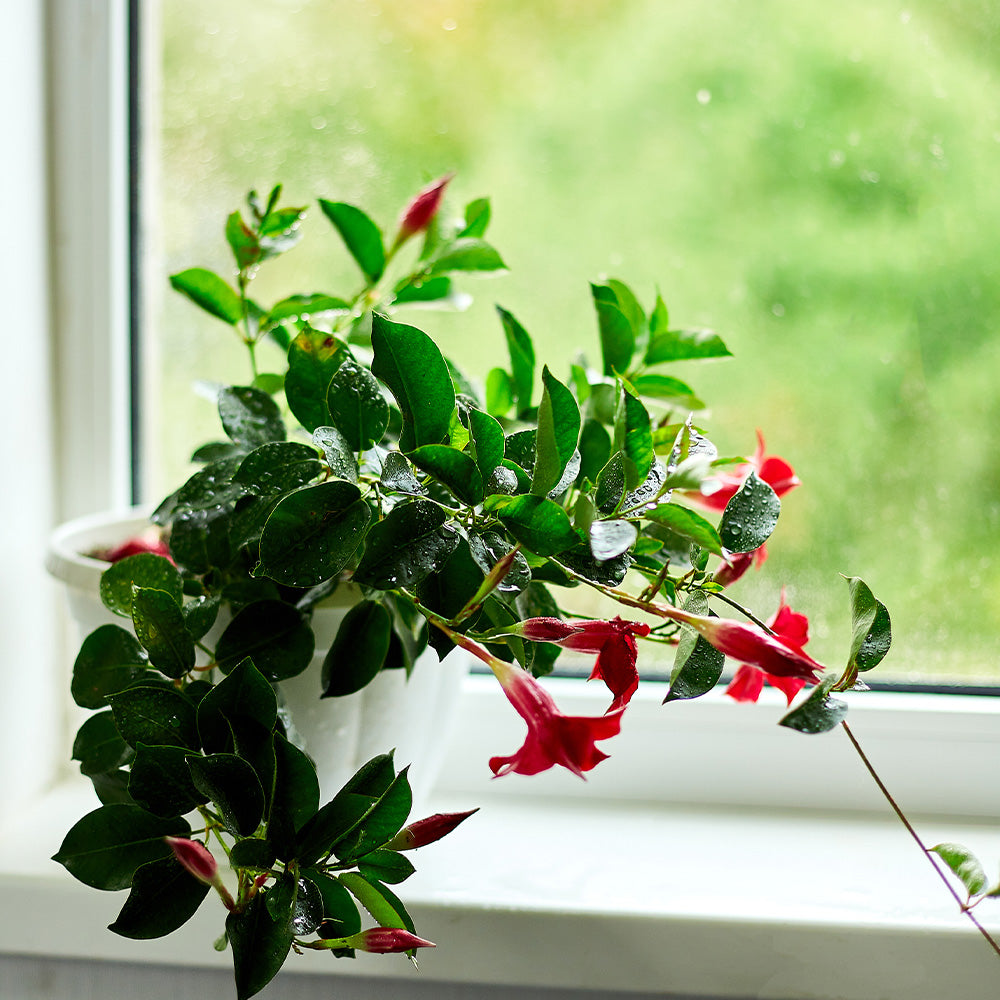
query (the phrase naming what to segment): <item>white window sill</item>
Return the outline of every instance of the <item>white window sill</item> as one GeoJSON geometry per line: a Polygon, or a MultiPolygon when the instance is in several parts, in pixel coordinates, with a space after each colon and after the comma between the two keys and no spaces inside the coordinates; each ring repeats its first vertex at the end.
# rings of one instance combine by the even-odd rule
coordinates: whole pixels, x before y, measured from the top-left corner
{"type": "MultiPolygon", "coordinates": [[[[470,678],[465,697],[477,707],[459,724],[439,791],[426,810],[484,807],[443,843],[417,852],[418,873],[402,889],[421,934],[439,942],[438,950],[422,952],[419,974],[404,961],[363,955],[354,963],[313,955],[290,959],[283,974],[380,975],[424,980],[738,997],[932,1000],[994,996],[1000,979],[1000,961],[963,917],[903,829],[870,790],[841,733],[812,738],[773,729],[762,716],[779,711],[777,705],[750,707],[720,702],[659,708],[653,692],[629,710],[635,724],[607,747],[613,754],[585,785],[568,773],[489,781],[485,762],[491,753],[510,753],[518,744],[522,728],[488,678],[470,678]],[[689,743],[707,716],[722,716],[739,749],[722,779],[706,782],[704,754],[674,754],[672,738],[689,743]],[[767,784],[781,804],[763,810],[720,806],[720,786],[744,784],[742,802],[764,794],[749,785],[763,772],[788,778],[767,784]],[[854,797],[835,812],[811,807],[825,795],[854,797]],[[654,756],[647,742],[654,724],[661,739],[654,756]],[[633,780],[639,759],[646,760],[644,781],[633,780]]],[[[221,967],[231,960],[210,947],[222,924],[222,911],[208,904],[176,935],[150,942],[125,941],[106,931],[125,897],[86,889],[49,861],[69,824],[94,805],[87,782],[73,779],[41,799],[0,835],[1,951],[6,953],[221,967]]],[[[1000,739],[1000,706],[986,698],[919,704],[912,741],[888,697],[871,696],[852,710],[855,732],[879,748],[886,733],[918,772],[914,790],[939,780],[910,749],[937,739],[936,759],[948,754],[944,717],[960,719],[954,733],[965,760],[985,766],[1000,739]]],[[[990,870],[1000,855],[995,796],[955,819],[923,801],[913,818],[928,841],[957,840],[974,849],[990,870]]],[[[597,695],[569,682],[556,695],[567,711],[580,709],[597,695]]],[[[1000,933],[1000,904],[979,911],[987,926],[1000,933]]],[[[901,799],[911,793],[895,760],[882,770],[900,773],[901,799]]]]}

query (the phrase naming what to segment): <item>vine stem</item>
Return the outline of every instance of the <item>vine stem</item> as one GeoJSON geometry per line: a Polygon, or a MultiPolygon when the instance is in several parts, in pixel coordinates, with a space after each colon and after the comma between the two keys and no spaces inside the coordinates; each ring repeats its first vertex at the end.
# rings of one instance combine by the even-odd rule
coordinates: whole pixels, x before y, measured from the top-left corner
{"type": "Polygon", "coordinates": [[[922,851],[932,867],[960,908],[982,935],[996,954],[1000,957],[1000,945],[979,921],[976,916],[961,897],[946,874],[935,859],[933,853],[926,845],[887,788],[851,730],[846,721],[841,721],[841,725],[862,763],[886,800],[911,837],[922,851]]]}

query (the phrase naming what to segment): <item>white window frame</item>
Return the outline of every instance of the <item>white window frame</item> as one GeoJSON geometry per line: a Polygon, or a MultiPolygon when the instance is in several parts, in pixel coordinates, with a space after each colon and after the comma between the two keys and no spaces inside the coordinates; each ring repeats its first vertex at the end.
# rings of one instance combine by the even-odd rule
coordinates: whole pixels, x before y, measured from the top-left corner
{"type": "MultiPolygon", "coordinates": [[[[30,895],[16,867],[39,868],[30,892],[45,894],[65,916],[65,934],[48,929],[43,939],[71,942],[60,954],[189,962],[193,952],[118,941],[97,922],[92,932],[79,932],[98,905],[76,891],[54,865],[43,866],[25,816],[71,821],[80,800],[78,780],[67,784],[64,698],[66,669],[52,615],[60,597],[41,567],[46,534],[59,519],[128,503],[128,367],[127,3],[123,0],[24,0],[5,13],[5,32],[0,34],[0,87],[9,134],[18,136],[18,154],[0,157],[9,227],[19,243],[0,271],[8,312],[16,322],[15,362],[3,393],[4,456],[18,486],[0,491],[8,571],[0,587],[0,653],[5,682],[0,748],[6,778],[0,818],[13,833],[0,883],[30,895]]],[[[522,727],[491,679],[475,677],[468,684],[440,795],[447,801],[487,804],[501,815],[527,800],[552,830],[575,810],[650,809],[658,816],[699,809],[736,828],[749,812],[792,810],[814,819],[818,839],[831,813],[854,814],[858,823],[883,824],[889,815],[841,734],[805,738],[776,728],[781,698],[767,696],[756,709],[713,695],[694,703],[660,707],[655,689],[641,692],[625,717],[623,736],[606,746],[614,756],[583,783],[564,773],[484,782],[485,758],[514,751],[522,727]]],[[[994,773],[1000,742],[1000,698],[875,693],[851,698],[854,727],[905,809],[933,828],[984,833],[989,850],[999,843],[978,824],[1000,820],[994,773]]],[[[439,967],[443,978],[525,983],[526,972],[496,970],[496,939],[481,944],[482,955],[439,967]]],[[[427,889],[422,906],[447,921],[469,916],[504,927],[486,898],[457,905],[427,889]]],[[[593,687],[565,680],[553,687],[568,714],[600,713],[593,687]]],[[[31,926],[15,927],[19,907],[0,932],[0,949],[35,953],[31,926]]],[[[533,985],[573,984],[572,960],[550,962],[531,976],[533,985]]],[[[750,981],[726,985],[719,979],[690,979],[688,988],[734,997],[751,990],[750,981]]],[[[651,989],[646,973],[629,981],[614,970],[576,984],[651,989]]],[[[540,894],[527,925],[541,930],[554,920],[540,894]]],[[[585,917],[611,919],[592,903],[578,901],[574,927],[585,917]]],[[[900,829],[896,849],[902,855],[916,850],[900,829]]],[[[529,830],[517,849],[530,853],[537,847],[529,830]]],[[[608,923],[613,934],[627,934],[632,923],[608,923]]],[[[597,866],[606,850],[583,845],[597,866]]],[[[953,931],[975,938],[955,914],[953,931]]],[[[724,879],[729,859],[715,858],[716,870],[724,879]]],[[[697,934],[697,921],[687,921],[684,934],[697,934]]],[[[483,860],[470,850],[471,871],[483,860]]],[[[864,919],[846,919],[856,932],[864,919]]],[[[464,947],[477,935],[462,932],[464,947]]]]}

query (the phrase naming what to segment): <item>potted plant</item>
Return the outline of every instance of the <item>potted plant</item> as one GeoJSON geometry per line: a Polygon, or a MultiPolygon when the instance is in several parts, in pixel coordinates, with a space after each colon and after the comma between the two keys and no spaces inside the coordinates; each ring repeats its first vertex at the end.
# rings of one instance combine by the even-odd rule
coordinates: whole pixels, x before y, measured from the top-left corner
{"type": "MultiPolygon", "coordinates": [[[[591,286],[600,344],[597,364],[578,358],[561,378],[536,362],[532,338],[513,314],[498,308],[510,365],[487,372],[483,387],[457,369],[425,332],[396,318],[402,306],[454,303],[456,273],[502,270],[502,259],[486,240],[490,203],[474,200],[456,220],[441,209],[449,178],[440,179],[413,198],[388,242],[367,213],[341,202],[319,201],[361,273],[360,290],[348,296],[297,292],[266,308],[249,295],[257,268],[296,245],[304,210],[280,206],[280,187],[229,216],[224,230],[235,261],[235,282],[198,267],[172,276],[173,287],[236,331],[250,357],[250,384],[218,387],[218,411],[225,437],[194,452],[201,468],[149,515],[157,535],[137,541],[134,522],[121,538],[90,542],[101,567],[100,599],[114,618],[88,632],[75,663],[71,693],[88,716],[73,749],[102,803],[70,829],[55,859],[95,888],[131,890],[111,930],[130,937],[159,937],[184,923],[213,888],[227,913],[220,947],[232,946],[238,997],[255,995],[278,972],[290,950],[406,951],[424,946],[394,888],[414,871],[405,851],[444,837],[468,812],[407,822],[413,799],[406,770],[386,751],[363,762],[336,793],[324,770],[338,752],[304,741],[294,682],[313,672],[311,702],[351,698],[384,678],[428,675],[456,649],[488,666],[529,731],[521,748],[488,761],[493,774],[533,774],[559,764],[582,777],[602,760],[638,685],[638,641],[672,647],[675,660],[665,702],[698,698],[719,684],[727,656],[739,665],[727,692],[753,701],[767,682],[797,701],[781,724],[808,734],[841,725],[846,708],[836,692],[857,688],[889,650],[889,613],[860,579],[848,581],[854,621],[846,668],[831,672],[807,654],[808,621],[783,602],[767,623],[729,597],[727,587],[763,559],[785,494],[799,484],[790,464],[758,447],[750,458],[722,459],[694,415],[704,406],[691,387],[665,371],[673,362],[722,357],[730,353],[715,333],[675,328],[660,297],[646,309],[627,285],[614,279],[591,286]],[[565,716],[541,682],[565,647],[596,656],[591,677],[608,686],[609,708],[596,717],[565,716]],[[590,617],[568,607],[580,591],[596,591],[617,605],[622,615],[590,617]],[[279,343],[287,362],[280,372],[259,370],[257,348],[265,338],[279,343]],[[362,910],[377,924],[363,931],[362,910]]],[[[939,856],[963,880],[970,899],[995,894],[962,849],[940,844],[939,856]]],[[[391,731],[380,750],[399,745],[391,731]]]]}

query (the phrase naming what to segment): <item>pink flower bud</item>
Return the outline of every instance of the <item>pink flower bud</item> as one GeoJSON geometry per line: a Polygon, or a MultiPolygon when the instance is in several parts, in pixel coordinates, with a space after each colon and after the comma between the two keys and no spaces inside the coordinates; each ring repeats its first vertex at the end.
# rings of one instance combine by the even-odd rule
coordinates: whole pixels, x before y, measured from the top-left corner
{"type": "Polygon", "coordinates": [[[166,842],[171,848],[176,859],[188,872],[200,881],[210,885],[215,883],[218,878],[218,867],[215,859],[204,844],[184,838],[172,837],[164,837],[166,842]]]}
{"type": "Polygon", "coordinates": [[[439,813],[410,824],[401,830],[386,846],[391,850],[402,851],[419,848],[435,842],[451,832],[468,817],[478,811],[478,807],[467,811],[456,813],[439,813]]]}
{"type": "Polygon", "coordinates": [[[541,641],[559,643],[568,638],[583,631],[579,625],[572,625],[554,617],[536,617],[524,621],[509,630],[524,638],[533,641],[541,641]]]}
{"type": "Polygon", "coordinates": [[[435,943],[420,938],[404,929],[378,927],[361,932],[345,939],[344,946],[367,952],[383,954],[404,952],[423,947],[436,947],[435,943]]]}
{"type": "Polygon", "coordinates": [[[401,218],[395,242],[396,246],[428,227],[439,210],[445,188],[454,175],[449,173],[421,190],[411,201],[406,208],[401,218]]]}

